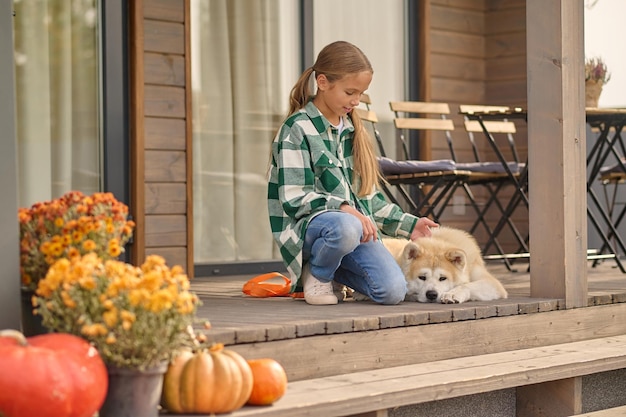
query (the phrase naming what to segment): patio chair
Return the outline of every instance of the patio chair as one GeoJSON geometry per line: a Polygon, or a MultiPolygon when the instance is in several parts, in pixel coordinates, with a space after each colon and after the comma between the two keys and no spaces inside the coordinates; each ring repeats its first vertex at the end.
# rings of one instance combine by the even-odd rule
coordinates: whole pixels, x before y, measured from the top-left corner
{"type": "Polygon", "coordinates": [[[489,237],[482,248],[485,259],[502,259],[510,270],[513,270],[509,258],[528,257],[528,236],[523,236],[511,217],[521,202],[527,203],[526,191],[527,177],[526,164],[520,161],[514,138],[517,126],[504,116],[510,112],[510,108],[503,106],[459,105],[459,111],[465,115],[464,125],[470,144],[473,161],[457,161],[457,168],[472,172],[464,185],[465,191],[471,205],[478,216],[469,230],[473,234],[481,224],[489,237]],[[507,225],[518,244],[517,250],[507,254],[498,238],[505,225],[507,225]],[[488,221],[488,213],[493,207],[497,208],[498,223],[493,227],[488,221]],[[511,196],[504,197],[502,191],[508,186],[514,186],[511,196]],[[491,150],[497,158],[486,159],[484,149],[491,150]],[[479,146],[477,137],[482,137],[487,141],[484,147],[479,146]],[[470,116],[477,114],[484,114],[490,116],[477,120],[470,116]],[[502,136],[507,146],[499,146],[501,142],[496,141],[497,136],[502,136]],[[482,204],[476,196],[485,193],[487,197],[482,204]],[[489,255],[489,250],[493,244],[497,253],[489,255]],[[478,187],[482,192],[478,194],[474,192],[478,187]]]}
{"type": "MultiPolygon", "coordinates": [[[[402,151],[403,157],[399,159],[389,157],[380,133],[377,128],[378,118],[375,112],[370,108],[371,100],[369,95],[363,94],[361,98],[362,108],[356,108],[355,110],[363,122],[370,127],[378,148],[379,156],[379,164],[384,180],[382,187],[384,192],[391,201],[403,207],[408,211],[419,216],[430,216],[437,222],[450,197],[449,193],[456,182],[468,173],[457,171],[453,160],[420,161],[408,159],[408,147],[405,142],[402,151]]],[[[439,127],[454,128],[450,120],[439,127]]]]}
{"type": "MultiPolygon", "coordinates": [[[[621,208],[618,213],[614,210],[619,206],[618,196],[620,195],[620,187],[626,183],[626,172],[625,170],[626,158],[621,158],[621,161],[614,164],[601,167],[599,171],[599,180],[602,185],[607,214],[613,223],[613,228],[618,229],[622,221],[626,215],[626,205],[621,208]]],[[[598,252],[601,255],[609,249],[611,253],[618,253],[615,234],[609,229],[607,232],[607,239],[612,240],[613,247],[609,247],[608,243],[603,243],[598,252]]],[[[595,260],[593,265],[596,266],[599,260],[595,260]]]]}
{"type": "MultiPolygon", "coordinates": [[[[394,186],[397,191],[411,208],[413,213],[423,216],[431,215],[435,221],[439,219],[448,205],[457,186],[465,181],[470,173],[458,169],[453,159],[422,160],[412,159],[410,151],[412,144],[417,146],[418,142],[409,143],[407,132],[412,131],[418,131],[422,133],[432,133],[433,138],[446,138],[447,146],[451,147],[451,140],[449,132],[454,130],[454,122],[446,117],[450,112],[449,104],[445,103],[405,101],[392,101],[389,106],[394,113],[394,123],[401,145],[401,159],[398,160],[386,157],[380,141],[381,150],[380,167],[388,183],[394,186]]],[[[421,135],[418,140],[423,140],[421,135]]]]}

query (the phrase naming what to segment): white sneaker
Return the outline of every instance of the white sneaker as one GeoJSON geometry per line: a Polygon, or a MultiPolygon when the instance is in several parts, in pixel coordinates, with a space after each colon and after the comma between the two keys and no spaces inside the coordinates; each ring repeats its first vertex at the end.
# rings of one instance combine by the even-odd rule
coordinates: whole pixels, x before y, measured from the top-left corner
{"type": "Polygon", "coordinates": [[[332,282],[323,283],[311,274],[308,262],[303,268],[302,275],[304,296],[306,303],[314,305],[326,305],[337,304],[338,300],[333,291],[333,286],[332,282]]]}

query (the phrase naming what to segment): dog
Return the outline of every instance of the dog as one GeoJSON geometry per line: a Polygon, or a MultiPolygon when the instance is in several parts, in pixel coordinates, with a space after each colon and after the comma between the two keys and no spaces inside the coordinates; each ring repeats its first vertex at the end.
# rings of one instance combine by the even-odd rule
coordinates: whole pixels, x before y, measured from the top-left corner
{"type": "Polygon", "coordinates": [[[468,301],[486,301],[507,298],[508,294],[503,286],[486,268],[478,245],[473,236],[463,230],[442,226],[432,229],[432,236],[419,238],[413,241],[401,239],[385,238],[382,242],[399,264],[407,280],[407,294],[404,301],[451,303],[462,303],[468,301]]]}

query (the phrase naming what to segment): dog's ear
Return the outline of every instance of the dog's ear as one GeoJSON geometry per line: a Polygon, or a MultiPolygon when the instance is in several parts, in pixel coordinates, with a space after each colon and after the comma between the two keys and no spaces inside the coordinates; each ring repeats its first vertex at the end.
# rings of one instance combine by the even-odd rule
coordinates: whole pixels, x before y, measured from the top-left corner
{"type": "Polygon", "coordinates": [[[460,249],[452,249],[446,253],[446,258],[461,271],[465,268],[467,261],[466,253],[460,249]]]}
{"type": "Polygon", "coordinates": [[[408,260],[412,260],[417,258],[422,254],[422,250],[415,242],[411,241],[409,241],[405,246],[403,252],[403,258],[405,261],[408,260]]]}

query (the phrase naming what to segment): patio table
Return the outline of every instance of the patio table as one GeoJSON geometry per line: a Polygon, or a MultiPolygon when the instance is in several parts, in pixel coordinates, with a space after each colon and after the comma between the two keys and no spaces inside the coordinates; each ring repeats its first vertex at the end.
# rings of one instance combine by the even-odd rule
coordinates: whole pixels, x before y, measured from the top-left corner
{"type": "MultiPolygon", "coordinates": [[[[622,273],[626,273],[626,269],[619,258],[618,248],[626,254],[626,245],[618,230],[621,221],[626,215],[626,205],[614,221],[606,204],[602,204],[592,186],[610,155],[614,156],[623,171],[626,172],[626,145],[622,139],[622,132],[626,123],[626,109],[586,108],[586,122],[591,126],[599,129],[599,134],[587,158],[587,193],[597,212],[592,211],[588,202],[587,207],[587,216],[602,239],[602,247],[597,251],[588,251],[588,260],[595,260],[613,258],[622,273]],[[611,244],[611,238],[615,241],[617,246],[611,244]]],[[[507,161],[493,137],[485,126],[484,120],[521,119],[527,121],[527,110],[520,108],[514,108],[504,112],[464,113],[470,120],[476,120],[480,123],[487,140],[515,186],[515,191],[510,199],[502,216],[493,230],[486,247],[497,237],[506,224],[511,224],[510,217],[520,203],[524,203],[528,208],[528,160],[520,173],[519,177],[515,177],[508,167],[507,161]]],[[[527,248],[528,237],[522,240],[516,235],[520,243],[520,249],[527,248]]],[[[521,257],[521,253],[502,256],[521,257]]]]}
{"type": "Polygon", "coordinates": [[[609,157],[613,156],[617,161],[615,168],[619,172],[626,172],[626,167],[624,157],[626,153],[626,146],[622,137],[623,128],[626,123],[626,109],[606,108],[586,108],[586,121],[592,127],[599,129],[599,133],[592,148],[587,157],[587,169],[588,173],[587,188],[588,196],[596,209],[598,215],[592,212],[589,202],[587,208],[588,217],[603,241],[598,256],[602,258],[609,257],[614,258],[620,270],[624,273],[626,269],[619,258],[619,250],[626,254],[626,245],[618,230],[618,226],[626,213],[626,206],[613,221],[612,209],[601,203],[596,193],[592,187],[593,183],[599,176],[609,157]],[[611,245],[611,238],[616,244],[611,245]]]}

